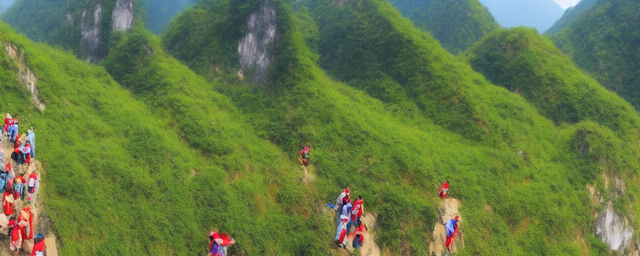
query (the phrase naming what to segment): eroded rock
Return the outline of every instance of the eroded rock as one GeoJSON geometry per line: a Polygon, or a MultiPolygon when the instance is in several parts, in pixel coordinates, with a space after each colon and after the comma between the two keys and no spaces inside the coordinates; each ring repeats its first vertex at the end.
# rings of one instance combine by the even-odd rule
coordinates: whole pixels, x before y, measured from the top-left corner
{"type": "Polygon", "coordinates": [[[277,33],[276,6],[269,0],[264,0],[256,12],[251,13],[247,21],[248,33],[239,41],[238,52],[240,56],[240,62],[243,72],[244,78],[251,74],[256,83],[263,84],[267,83],[269,68],[274,59],[274,56],[270,49],[277,39],[277,33]]]}

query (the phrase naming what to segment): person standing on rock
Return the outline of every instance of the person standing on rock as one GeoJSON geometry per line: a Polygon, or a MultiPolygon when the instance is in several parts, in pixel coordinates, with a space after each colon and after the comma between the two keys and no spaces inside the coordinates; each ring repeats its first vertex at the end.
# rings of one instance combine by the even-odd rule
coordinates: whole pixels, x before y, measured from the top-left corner
{"type": "Polygon", "coordinates": [[[17,219],[18,223],[23,223],[23,227],[21,229],[21,236],[25,239],[32,239],[33,237],[33,214],[29,205],[26,205],[22,210],[19,215],[17,219]]]}
{"type": "Polygon", "coordinates": [[[30,165],[32,156],[31,157],[32,149],[31,144],[29,140],[27,140],[26,144],[24,147],[24,152],[25,160],[27,164],[27,170],[30,165]]]}
{"type": "Polygon", "coordinates": [[[35,147],[36,143],[35,138],[34,127],[30,127],[29,131],[28,129],[27,141],[30,142],[31,146],[31,158],[35,158],[35,147]]]}
{"type": "Polygon", "coordinates": [[[26,179],[24,178],[24,174],[19,174],[13,181],[14,186],[13,186],[15,191],[18,196],[18,197],[14,198],[16,199],[20,198],[21,200],[24,196],[24,188],[26,183],[26,179]]]}
{"type": "Polygon", "coordinates": [[[363,202],[360,195],[359,194],[357,198],[354,202],[351,214],[351,219],[352,223],[356,223],[361,220],[360,219],[360,218],[364,211],[363,206],[363,202]]]}
{"type": "Polygon", "coordinates": [[[41,234],[37,234],[34,239],[34,245],[30,256],[46,256],[46,252],[45,239],[43,235],[41,234]]]}
{"type": "Polygon", "coordinates": [[[5,190],[3,196],[3,204],[4,214],[9,216],[14,214],[14,200],[15,202],[14,191],[12,185],[8,184],[6,185],[5,186],[5,190]]]}
{"type": "Polygon", "coordinates": [[[22,223],[17,221],[13,228],[10,235],[10,249],[15,252],[15,256],[18,256],[19,252],[23,245],[23,238],[21,234],[21,230],[24,226],[24,222],[22,223]]]}
{"type": "Polygon", "coordinates": [[[34,194],[38,189],[39,185],[38,173],[35,171],[28,176],[27,182],[28,190],[28,191],[30,194],[34,194]]]}
{"type": "Polygon", "coordinates": [[[8,128],[10,127],[12,119],[10,114],[8,113],[7,113],[4,120],[4,124],[2,133],[3,135],[8,134],[8,128]]]}
{"type": "Polygon", "coordinates": [[[8,130],[10,133],[10,142],[15,143],[18,136],[19,131],[18,120],[16,117],[13,121],[13,123],[8,129],[8,130]]]}
{"type": "Polygon", "coordinates": [[[449,188],[449,181],[447,180],[441,187],[439,191],[439,197],[442,199],[444,199],[447,195],[449,188]]]}
{"type": "Polygon", "coordinates": [[[347,235],[349,234],[351,226],[354,224],[351,220],[351,219],[352,205],[350,201],[343,205],[343,206],[341,218],[346,218],[347,220],[347,228],[346,226],[347,235]]]}
{"type": "Polygon", "coordinates": [[[459,216],[455,216],[455,218],[448,221],[445,226],[446,228],[446,238],[447,236],[446,242],[446,246],[449,252],[452,244],[458,232],[459,228],[459,216]]]}
{"type": "Polygon", "coordinates": [[[353,245],[352,245],[354,249],[358,249],[361,247],[362,247],[364,240],[364,233],[366,229],[363,223],[362,223],[359,218],[356,223],[355,234],[356,234],[353,240],[353,245]]]}
{"type": "Polygon", "coordinates": [[[347,228],[349,220],[347,216],[342,215],[341,217],[341,221],[337,228],[335,238],[334,238],[336,245],[337,245],[342,248],[346,248],[346,244],[345,244],[347,236],[347,228]]]}

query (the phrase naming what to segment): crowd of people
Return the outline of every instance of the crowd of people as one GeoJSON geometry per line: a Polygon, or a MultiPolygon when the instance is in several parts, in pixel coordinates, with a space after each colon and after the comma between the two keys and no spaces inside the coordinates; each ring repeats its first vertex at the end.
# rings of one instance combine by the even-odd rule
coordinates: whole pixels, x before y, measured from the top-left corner
{"type": "Polygon", "coordinates": [[[6,114],[2,131],[1,142],[7,139],[14,149],[8,162],[4,166],[5,156],[4,148],[0,146],[0,168],[4,167],[4,169],[0,169],[0,191],[3,195],[2,200],[4,215],[0,214],[0,233],[8,236],[10,241],[9,247],[17,256],[20,250],[30,251],[32,256],[41,256],[46,255],[45,240],[43,234],[38,234],[34,236],[34,217],[31,204],[34,203],[35,196],[39,188],[39,182],[40,178],[38,174],[34,169],[31,173],[29,167],[35,157],[35,135],[33,126],[28,130],[25,143],[23,143],[19,133],[19,123],[17,118],[12,118],[10,114],[6,114]],[[21,210],[16,211],[15,208],[23,206],[21,210]],[[27,200],[25,204],[25,196],[27,200]]]}

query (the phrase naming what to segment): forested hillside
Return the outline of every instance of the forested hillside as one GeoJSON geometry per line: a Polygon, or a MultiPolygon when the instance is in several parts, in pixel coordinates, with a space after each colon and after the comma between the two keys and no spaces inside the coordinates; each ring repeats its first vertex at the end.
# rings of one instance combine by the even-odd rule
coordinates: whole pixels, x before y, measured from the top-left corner
{"type": "Polygon", "coordinates": [[[413,21],[414,25],[428,32],[439,41],[444,48],[455,54],[457,54],[467,49],[473,44],[492,31],[499,27],[490,13],[478,0],[458,0],[454,1],[420,0],[389,0],[404,16],[413,21]]]}
{"type": "Polygon", "coordinates": [[[161,0],[140,0],[141,4],[142,4],[145,11],[144,15],[145,27],[151,31],[157,34],[163,31],[166,26],[172,18],[176,15],[182,10],[188,6],[196,2],[196,0],[175,0],[171,1],[161,0]]]}
{"type": "Polygon", "coordinates": [[[576,5],[565,10],[565,12],[560,19],[553,24],[553,26],[543,33],[552,34],[557,32],[565,27],[571,23],[575,19],[581,15],[582,13],[586,11],[595,4],[599,0],[581,0],[576,5]]]}
{"type": "MultiPolygon", "coordinates": [[[[13,23],[29,37],[75,51],[73,38],[84,21],[102,17],[89,28],[101,36],[102,55],[76,55],[18,36],[6,25],[0,25],[0,37],[5,45],[15,45],[37,77],[43,111],[29,105],[31,94],[16,78],[16,63],[2,53],[0,76],[7,100],[0,101],[3,111],[18,113],[39,129],[40,160],[45,168],[46,208],[59,240],[61,255],[204,255],[209,244],[208,230],[226,231],[237,241],[229,249],[229,255],[346,255],[334,242],[333,211],[326,207],[346,187],[363,198],[366,212],[378,220],[369,229],[384,255],[432,255],[438,242],[437,226],[446,221],[437,188],[447,179],[451,182],[448,198],[459,200],[464,246],[457,246],[458,255],[613,255],[639,252],[637,237],[625,239],[617,231],[638,230],[640,150],[639,117],[631,105],[584,74],[547,39],[529,28],[496,29],[460,57],[447,51],[434,36],[416,26],[385,0],[200,0],[176,16],[158,38],[146,29],[138,2],[138,1],[50,2],[36,10],[24,3],[12,13],[71,13],[73,29],[19,19],[13,23]],[[301,148],[311,145],[309,166],[302,168],[298,159],[301,148]]],[[[455,44],[468,40],[466,29],[479,25],[469,18],[452,17],[465,12],[450,12],[450,17],[466,25],[456,26],[455,44]]],[[[464,2],[450,4],[466,10],[464,2]]]]}
{"type": "Polygon", "coordinates": [[[569,24],[557,32],[549,35],[557,47],[572,58],[576,65],[585,71],[606,87],[623,97],[638,109],[640,105],[640,72],[637,67],[640,60],[640,14],[640,2],[629,0],[602,0],[596,2],[592,7],[584,11],[569,24]]]}
{"type": "MultiPolygon", "coordinates": [[[[376,242],[386,250],[400,254],[428,254],[424,239],[431,242],[429,212],[437,211],[438,202],[433,199],[437,182],[447,178],[460,185],[453,196],[461,199],[464,205],[466,249],[459,252],[463,255],[492,255],[507,252],[514,254],[607,254],[610,249],[592,231],[596,225],[591,213],[601,211],[601,205],[590,202],[587,184],[623,209],[637,189],[622,196],[614,196],[615,187],[601,185],[607,177],[618,177],[629,182],[636,175],[638,150],[631,146],[638,141],[636,126],[638,118],[624,101],[602,90],[592,91],[598,97],[582,99],[597,106],[599,97],[611,100],[630,118],[598,124],[590,121],[555,125],[522,98],[487,82],[466,64],[457,60],[438,45],[431,36],[415,28],[385,1],[294,1],[295,18],[283,1],[261,1],[201,4],[181,14],[168,28],[163,38],[166,49],[208,80],[230,84],[217,89],[229,96],[250,119],[254,127],[285,151],[295,151],[302,141],[311,141],[315,149],[313,164],[316,170],[319,195],[329,201],[340,187],[365,188],[369,211],[379,213],[379,236],[376,242]],[[259,86],[250,85],[246,70],[237,60],[243,60],[243,54],[224,50],[237,48],[245,35],[229,28],[243,27],[245,20],[236,18],[250,16],[251,10],[264,10],[267,5],[278,12],[275,57],[268,81],[259,86]],[[327,79],[314,63],[316,59],[329,75],[357,89],[327,79]],[[580,234],[579,243],[575,243],[575,234],[580,234]],[[371,100],[367,95],[373,96],[381,101],[371,100]]],[[[581,113],[585,120],[599,118],[600,112],[581,113]]],[[[632,218],[628,211],[616,207],[619,218],[632,218]]],[[[255,33],[250,25],[245,33],[255,33]]]]}

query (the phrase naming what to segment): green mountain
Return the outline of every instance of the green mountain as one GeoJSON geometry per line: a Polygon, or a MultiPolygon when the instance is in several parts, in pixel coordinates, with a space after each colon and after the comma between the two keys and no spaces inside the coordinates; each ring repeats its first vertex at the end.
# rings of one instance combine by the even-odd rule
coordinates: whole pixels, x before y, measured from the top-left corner
{"type": "Polygon", "coordinates": [[[444,48],[455,54],[464,51],[487,34],[500,27],[486,8],[481,5],[479,1],[473,0],[452,1],[390,0],[391,3],[406,17],[414,22],[414,25],[427,31],[440,42],[444,48]]]}
{"type": "Polygon", "coordinates": [[[500,85],[523,96],[528,101],[534,104],[541,114],[558,123],[575,123],[585,120],[591,120],[623,133],[634,130],[637,125],[635,111],[629,104],[621,100],[613,93],[607,90],[591,78],[581,72],[570,59],[554,46],[552,42],[531,29],[519,28],[510,30],[503,29],[486,37],[472,48],[467,55],[473,68],[495,84],[500,85]]]}
{"type": "Polygon", "coordinates": [[[553,34],[559,31],[571,23],[575,19],[580,16],[583,12],[587,10],[595,4],[599,0],[581,0],[577,5],[567,8],[561,18],[553,24],[553,26],[543,33],[549,34],[553,34]]]}
{"type": "Polygon", "coordinates": [[[448,53],[429,35],[417,29],[386,1],[293,1],[293,14],[285,1],[225,1],[202,3],[180,14],[169,26],[162,39],[166,49],[196,72],[215,84],[217,90],[229,96],[257,131],[286,152],[298,150],[303,142],[312,142],[318,200],[332,200],[339,188],[349,185],[365,195],[368,211],[378,213],[378,244],[387,252],[430,254],[426,241],[434,241],[432,231],[436,213],[440,202],[434,199],[438,182],[447,178],[459,185],[452,196],[462,200],[466,249],[458,251],[463,255],[526,254],[611,254],[603,233],[593,234],[598,224],[591,213],[603,211],[602,205],[591,200],[587,186],[593,187],[605,202],[613,202],[617,218],[633,218],[625,205],[636,205],[630,199],[639,192],[634,189],[621,194],[615,186],[604,185],[611,176],[630,184],[636,175],[638,150],[632,145],[638,141],[637,129],[638,117],[623,100],[603,90],[581,74],[574,75],[584,80],[593,97],[586,97],[580,89],[574,95],[594,105],[610,104],[618,115],[591,111],[579,112],[575,121],[556,125],[537,111],[536,104],[486,81],[467,64],[448,53]],[[269,63],[266,80],[255,79],[263,63],[269,63]],[[256,52],[267,53],[248,65],[242,63],[256,52]],[[245,42],[256,35],[256,41],[245,42]]]}
{"type": "MultiPolygon", "coordinates": [[[[237,240],[229,255],[345,255],[334,244],[333,212],[324,206],[347,186],[364,199],[366,213],[378,220],[368,231],[376,234],[375,242],[386,255],[428,255],[439,253],[439,232],[445,210],[436,190],[444,180],[452,181],[449,197],[459,200],[465,246],[458,246],[459,255],[536,255],[621,254],[639,250],[632,235],[639,225],[634,209],[639,208],[637,181],[640,155],[638,126],[640,119],[630,105],[586,76],[544,38],[529,29],[495,30],[463,56],[453,56],[431,35],[415,26],[385,0],[218,0],[200,1],[174,18],[159,38],[135,22],[123,31],[111,28],[103,47],[107,49],[98,66],[82,62],[69,53],[27,40],[2,24],[0,38],[6,45],[13,45],[21,54],[2,54],[0,76],[7,100],[0,101],[3,110],[20,114],[23,125],[39,127],[39,159],[44,167],[43,190],[46,210],[58,238],[62,255],[188,255],[206,253],[208,229],[226,231],[237,240]],[[20,83],[22,71],[11,57],[24,56],[20,64],[30,67],[38,80],[37,90],[28,90],[20,83]],[[311,144],[311,159],[308,168],[299,167],[298,154],[306,144],[311,144]],[[26,104],[35,97],[40,108],[26,104]]],[[[59,10],[42,8],[43,12],[59,10]]]]}
{"type": "Polygon", "coordinates": [[[479,0],[483,5],[487,7],[498,23],[503,27],[515,27],[519,26],[534,27],[541,33],[545,32],[548,29],[563,15],[564,11],[558,4],[551,0],[511,0],[507,1],[501,0],[479,0]]]}
{"type": "Polygon", "coordinates": [[[634,1],[613,0],[609,1],[598,1],[590,8],[584,11],[569,24],[557,32],[549,35],[558,48],[571,57],[577,66],[581,68],[607,88],[617,93],[638,108],[640,104],[640,82],[640,74],[636,67],[640,59],[640,50],[637,46],[640,42],[640,23],[638,23],[640,3],[634,1]]]}
{"type": "MultiPolygon", "coordinates": [[[[6,54],[2,54],[3,90],[7,98],[2,104],[3,110],[19,114],[23,127],[36,126],[39,132],[38,157],[45,171],[43,181],[47,212],[60,243],[60,253],[64,255],[137,255],[206,253],[208,229],[227,230],[242,243],[232,247],[230,253],[265,254],[283,253],[299,255],[322,241],[312,231],[318,225],[331,226],[320,221],[308,222],[317,214],[312,212],[313,205],[306,198],[315,194],[298,181],[299,167],[278,149],[256,135],[228,99],[216,93],[201,79],[184,67],[157,51],[156,68],[170,75],[146,95],[133,94],[142,99],[154,92],[154,102],[133,99],[130,91],[122,89],[103,68],[86,64],[69,54],[42,44],[34,44],[2,25],[2,41],[15,47],[38,78],[39,99],[47,106],[42,112],[26,103],[31,101],[29,91],[19,84],[14,69],[16,65],[6,54]],[[268,235],[282,237],[277,240],[263,239],[268,235]],[[294,236],[289,235],[289,230],[298,230],[294,236]]],[[[139,35],[135,33],[119,40],[130,43],[139,35]]],[[[159,43],[150,40],[149,47],[158,47],[159,43]]]]}

